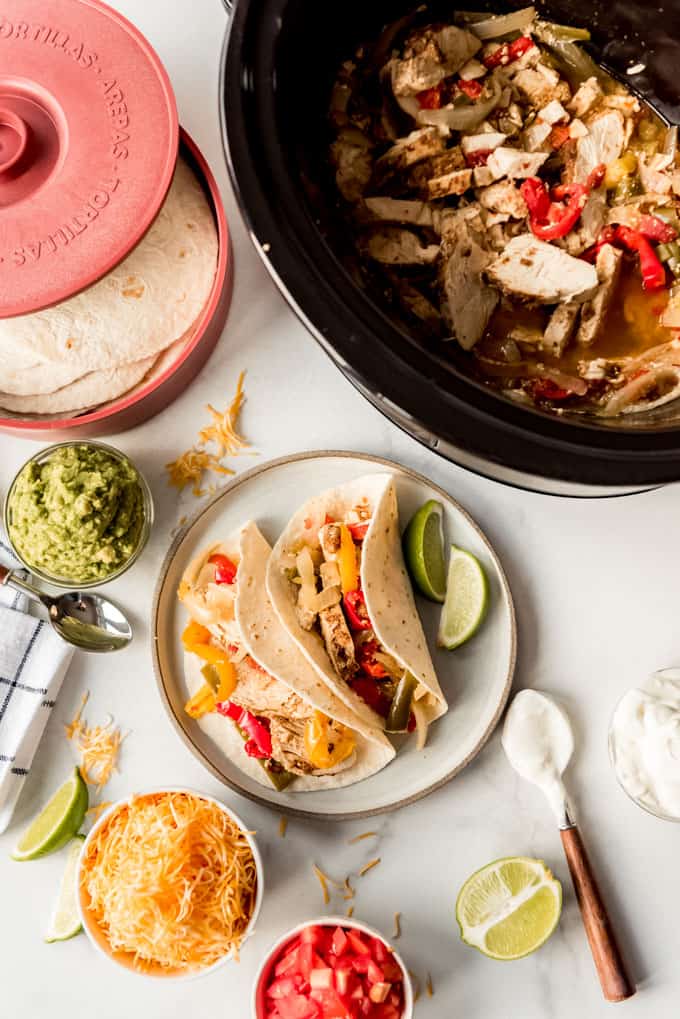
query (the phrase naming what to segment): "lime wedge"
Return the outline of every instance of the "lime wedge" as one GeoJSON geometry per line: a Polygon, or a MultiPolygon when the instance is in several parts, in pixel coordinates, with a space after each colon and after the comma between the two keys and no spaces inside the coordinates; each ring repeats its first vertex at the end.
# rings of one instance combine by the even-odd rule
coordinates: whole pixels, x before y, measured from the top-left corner
{"type": "Polygon", "coordinates": [[[62,877],[58,895],[45,939],[49,943],[67,940],[73,937],[81,931],[82,926],[77,906],[77,889],[76,884],[77,868],[85,835],[76,835],[68,845],[65,868],[62,877]]]}
{"type": "Polygon", "coordinates": [[[443,519],[443,507],[437,500],[429,500],[414,515],[407,526],[403,539],[404,557],[413,582],[425,597],[436,602],[444,602],[446,590],[446,574],[444,558],[443,519]]]}
{"type": "Polygon", "coordinates": [[[488,585],[485,573],[480,563],[471,553],[452,545],[449,563],[445,602],[441,614],[438,636],[438,645],[451,651],[472,637],[481,623],[487,607],[488,595],[488,585]]]}
{"type": "Polygon", "coordinates": [[[89,800],[87,787],[76,767],[69,778],[57,791],[22,836],[12,854],[12,858],[19,861],[32,860],[62,848],[80,828],[87,809],[89,800]]]}
{"type": "Polygon", "coordinates": [[[494,862],[473,874],[462,887],[456,903],[456,913],[462,940],[490,958],[498,960],[511,960],[521,958],[533,952],[546,942],[557,926],[561,914],[562,898],[562,887],[542,861],[525,857],[508,857],[494,862]]]}

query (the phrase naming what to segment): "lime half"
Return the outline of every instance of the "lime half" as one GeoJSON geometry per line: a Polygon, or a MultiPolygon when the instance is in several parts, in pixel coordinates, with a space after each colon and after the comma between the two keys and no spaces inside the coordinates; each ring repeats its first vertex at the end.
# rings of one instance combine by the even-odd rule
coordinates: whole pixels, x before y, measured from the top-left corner
{"type": "Polygon", "coordinates": [[[557,926],[561,914],[562,898],[562,887],[542,861],[525,857],[508,857],[491,863],[471,876],[463,886],[457,899],[456,912],[462,940],[490,958],[498,960],[514,960],[532,953],[547,941],[557,926]]]}
{"type": "Polygon", "coordinates": [[[485,573],[480,563],[471,553],[452,545],[449,563],[445,602],[441,614],[437,644],[449,650],[456,648],[472,637],[481,623],[487,608],[488,594],[488,585],[485,573]]]}
{"type": "Polygon", "coordinates": [[[35,859],[62,848],[75,834],[82,824],[88,805],[89,798],[87,787],[76,767],[69,778],[57,791],[22,836],[12,854],[13,859],[22,861],[35,859]]]}
{"type": "Polygon", "coordinates": [[[444,557],[443,522],[443,507],[437,500],[429,500],[413,516],[404,533],[403,546],[406,563],[413,582],[425,597],[436,602],[444,602],[446,591],[446,573],[444,557]]]}
{"type": "Polygon", "coordinates": [[[78,864],[85,836],[77,834],[68,845],[65,868],[62,877],[58,895],[45,939],[48,943],[67,940],[73,937],[81,931],[82,926],[77,905],[77,889],[76,885],[78,864]]]}

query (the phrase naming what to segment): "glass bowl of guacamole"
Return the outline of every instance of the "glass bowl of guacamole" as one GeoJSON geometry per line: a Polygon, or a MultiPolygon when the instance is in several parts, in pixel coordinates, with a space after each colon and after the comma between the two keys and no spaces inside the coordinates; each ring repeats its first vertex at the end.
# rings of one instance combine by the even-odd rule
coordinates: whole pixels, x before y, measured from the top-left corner
{"type": "Polygon", "coordinates": [[[101,585],[122,574],[138,557],[146,544],[153,519],[152,497],[146,481],[131,461],[119,451],[102,443],[87,440],[60,443],[42,450],[26,462],[14,479],[7,493],[4,508],[5,528],[15,554],[32,574],[55,586],[84,588],[101,585]]]}

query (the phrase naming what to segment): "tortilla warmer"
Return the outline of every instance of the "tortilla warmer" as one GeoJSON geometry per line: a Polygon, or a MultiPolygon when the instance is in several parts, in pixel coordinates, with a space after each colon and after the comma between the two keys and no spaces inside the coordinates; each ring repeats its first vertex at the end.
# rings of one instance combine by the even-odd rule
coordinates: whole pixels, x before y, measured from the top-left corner
{"type": "Polygon", "coordinates": [[[8,13],[0,13],[0,319],[23,315],[56,305],[96,282],[118,265],[143,238],[165,201],[179,153],[192,167],[213,210],[219,246],[216,274],[211,293],[196,323],[195,334],[169,368],[129,394],[77,416],[24,417],[0,415],[0,431],[34,439],[105,435],[135,426],[162,410],[191,383],[219,339],[228,314],[233,282],[233,263],[228,229],[218,186],[201,152],[178,123],[175,99],[167,73],[151,46],[130,22],[98,0],[14,0],[8,13]]]}

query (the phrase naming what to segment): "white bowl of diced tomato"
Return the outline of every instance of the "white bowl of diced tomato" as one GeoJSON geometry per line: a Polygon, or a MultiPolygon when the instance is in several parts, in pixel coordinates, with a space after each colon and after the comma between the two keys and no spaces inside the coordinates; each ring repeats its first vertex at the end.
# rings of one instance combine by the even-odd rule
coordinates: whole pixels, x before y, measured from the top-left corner
{"type": "Polygon", "coordinates": [[[321,917],[290,929],[273,945],[260,967],[255,982],[252,1000],[252,1019],[413,1019],[413,986],[404,962],[392,946],[378,931],[355,919],[344,917],[321,917]]]}

